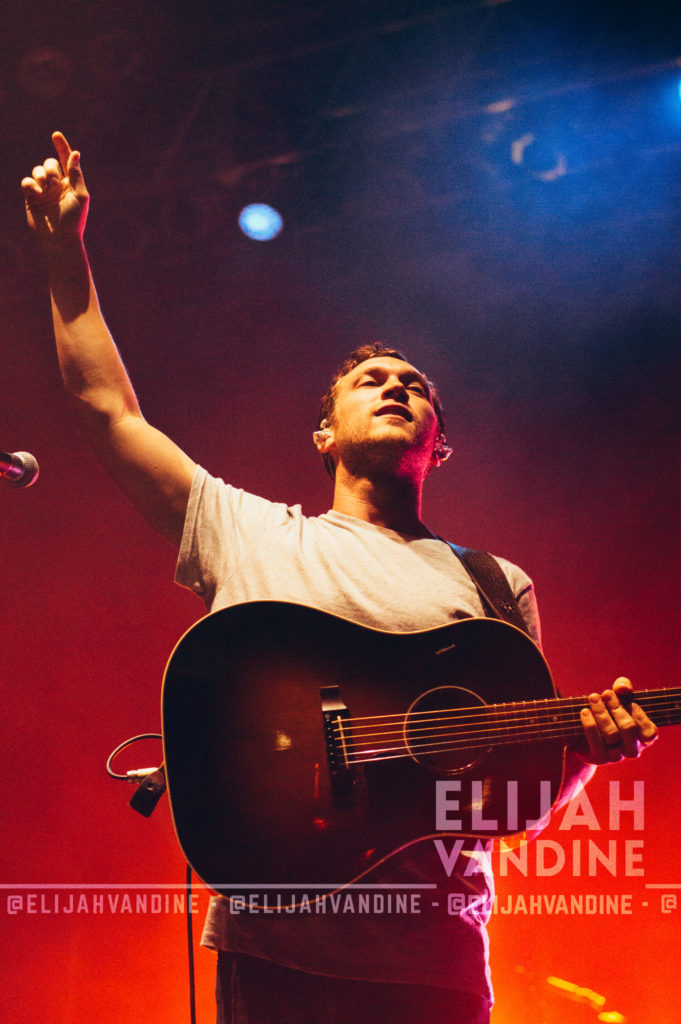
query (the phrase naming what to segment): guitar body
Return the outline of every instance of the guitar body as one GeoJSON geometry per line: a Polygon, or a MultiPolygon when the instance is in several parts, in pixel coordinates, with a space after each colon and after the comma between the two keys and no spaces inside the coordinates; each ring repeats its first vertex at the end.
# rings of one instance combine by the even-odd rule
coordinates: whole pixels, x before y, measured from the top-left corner
{"type": "Polygon", "coordinates": [[[558,796],[563,776],[564,742],[557,740],[441,750],[420,753],[418,716],[438,719],[438,709],[465,709],[515,700],[532,701],[556,696],[548,667],[532,640],[514,627],[493,619],[467,619],[431,630],[404,634],[381,632],[301,605],[275,602],[252,602],[213,613],[194,625],[176,647],[165,673],[162,710],[166,769],[175,829],[186,858],[207,886],[223,891],[242,886],[327,886],[330,891],[359,878],[393,852],[423,837],[476,835],[494,837],[525,829],[525,823],[543,815],[539,780],[550,781],[552,801],[558,796]],[[360,764],[333,772],[322,712],[321,689],[346,706],[353,721],[344,734],[351,753],[365,724],[358,721],[366,716],[390,717],[392,742],[402,745],[402,756],[374,752],[365,741],[360,764]],[[460,801],[452,816],[462,823],[445,832],[436,829],[436,781],[460,782],[450,798],[460,801]],[[519,803],[508,821],[507,782],[518,782],[519,803]],[[480,818],[496,823],[480,829],[480,818]]]}

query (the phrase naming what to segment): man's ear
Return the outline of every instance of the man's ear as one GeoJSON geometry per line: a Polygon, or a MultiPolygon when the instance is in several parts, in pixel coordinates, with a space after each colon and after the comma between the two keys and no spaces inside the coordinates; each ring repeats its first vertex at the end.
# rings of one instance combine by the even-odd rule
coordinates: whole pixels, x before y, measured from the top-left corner
{"type": "Polygon", "coordinates": [[[313,441],[319,453],[325,455],[329,450],[333,442],[333,431],[330,427],[326,419],[321,422],[319,429],[313,432],[313,441]]]}
{"type": "Polygon", "coordinates": [[[431,467],[438,467],[448,459],[454,450],[447,444],[443,433],[439,433],[435,441],[434,447],[431,459],[431,467]]]}

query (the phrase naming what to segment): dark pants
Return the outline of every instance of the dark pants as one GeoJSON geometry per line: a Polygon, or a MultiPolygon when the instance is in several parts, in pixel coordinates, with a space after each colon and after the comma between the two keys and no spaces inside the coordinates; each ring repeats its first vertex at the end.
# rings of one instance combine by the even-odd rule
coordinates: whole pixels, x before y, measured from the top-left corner
{"type": "Polygon", "coordinates": [[[461,991],[419,985],[376,983],[315,975],[287,968],[259,958],[220,952],[218,957],[217,996],[217,1024],[490,1024],[490,1006],[486,999],[461,991]]]}

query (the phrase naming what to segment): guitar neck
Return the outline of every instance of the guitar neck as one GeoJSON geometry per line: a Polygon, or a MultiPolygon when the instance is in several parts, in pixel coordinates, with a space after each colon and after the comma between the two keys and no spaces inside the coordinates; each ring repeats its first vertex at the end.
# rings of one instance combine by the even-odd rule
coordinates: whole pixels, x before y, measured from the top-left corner
{"type": "MultiPolygon", "coordinates": [[[[553,698],[545,700],[489,705],[485,710],[493,740],[497,743],[577,737],[582,734],[580,710],[589,704],[586,696],[553,698]]],[[[628,700],[620,695],[620,699],[626,704],[635,701],[658,726],[681,724],[681,686],[655,690],[638,691],[628,700]]]]}
{"type": "MultiPolygon", "coordinates": [[[[458,751],[468,751],[534,742],[562,741],[583,736],[580,714],[581,709],[588,705],[588,697],[578,696],[493,704],[410,712],[406,719],[401,715],[337,718],[334,723],[334,741],[346,766],[416,755],[422,757],[458,751]],[[406,723],[408,735],[406,742],[403,728],[406,723]]],[[[657,690],[641,691],[632,696],[657,725],[665,726],[681,723],[681,687],[657,690]]],[[[622,699],[627,704],[626,694],[622,699]]]]}

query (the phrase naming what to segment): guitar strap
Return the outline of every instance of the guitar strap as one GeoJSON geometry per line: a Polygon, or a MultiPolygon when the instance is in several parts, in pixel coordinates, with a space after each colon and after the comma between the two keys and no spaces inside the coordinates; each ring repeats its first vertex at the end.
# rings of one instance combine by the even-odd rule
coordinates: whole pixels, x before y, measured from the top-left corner
{"type": "Polygon", "coordinates": [[[527,625],[519,609],[514,595],[504,573],[496,559],[489,553],[466,548],[448,541],[446,542],[461,562],[474,583],[479,594],[487,617],[492,617],[508,622],[527,633],[527,625]]]}

